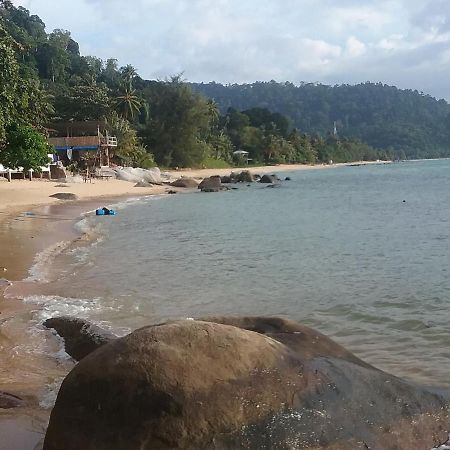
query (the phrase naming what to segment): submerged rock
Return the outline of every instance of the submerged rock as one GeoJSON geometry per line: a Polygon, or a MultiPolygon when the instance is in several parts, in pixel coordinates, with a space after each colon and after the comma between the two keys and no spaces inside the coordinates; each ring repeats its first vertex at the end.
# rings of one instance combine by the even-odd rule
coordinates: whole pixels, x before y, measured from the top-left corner
{"type": "Polygon", "coordinates": [[[193,178],[189,177],[182,177],[178,179],[169,184],[174,187],[187,188],[194,188],[198,187],[199,183],[193,178]]]}
{"type": "Polygon", "coordinates": [[[280,179],[275,175],[269,175],[265,174],[260,178],[259,182],[262,183],[268,184],[271,183],[276,183],[280,182],[280,179]]]}
{"type": "Polygon", "coordinates": [[[77,200],[78,198],[76,194],[63,192],[58,192],[60,193],[56,193],[49,196],[55,198],[62,200],[77,200]]]}
{"type": "Polygon", "coordinates": [[[424,450],[446,440],[449,422],[448,397],[414,385],[378,370],[361,360],[322,334],[292,321],[275,318],[231,318],[213,317],[198,321],[190,320],[172,322],[142,328],[122,338],[115,339],[84,358],[68,375],[61,386],[45,439],[44,450],[179,449],[291,449],[306,448],[343,449],[424,450]]]}
{"type": "Polygon", "coordinates": [[[85,320],[72,317],[66,317],[56,317],[48,319],[44,322],[44,326],[55,330],[58,335],[64,339],[65,349],[66,353],[76,360],[80,360],[95,350],[104,345],[112,340],[118,338],[114,334],[95,325],[85,320]]]}

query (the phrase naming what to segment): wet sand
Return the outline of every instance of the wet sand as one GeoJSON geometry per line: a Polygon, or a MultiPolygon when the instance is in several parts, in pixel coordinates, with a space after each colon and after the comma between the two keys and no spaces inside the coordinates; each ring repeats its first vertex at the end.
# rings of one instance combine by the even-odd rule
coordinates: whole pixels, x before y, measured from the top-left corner
{"type": "Polygon", "coordinates": [[[26,406],[13,409],[0,409],[0,450],[20,450],[33,449],[43,438],[51,409],[42,408],[38,400],[45,396],[47,388],[66,375],[73,365],[72,360],[62,361],[55,359],[54,354],[60,347],[49,330],[45,351],[49,352],[45,358],[40,350],[35,352],[33,336],[30,324],[33,319],[33,314],[40,306],[25,303],[16,297],[39,293],[41,284],[36,281],[21,281],[28,277],[30,267],[34,264],[36,255],[50,248],[49,257],[54,252],[59,251],[58,244],[63,242],[67,245],[81,245],[86,237],[74,229],[74,224],[81,218],[82,214],[97,207],[114,203],[131,195],[63,203],[27,208],[24,212],[22,207],[13,208],[7,214],[0,214],[0,277],[12,282],[12,286],[5,286],[5,282],[1,283],[0,296],[0,390],[21,397],[25,402],[26,406]]]}

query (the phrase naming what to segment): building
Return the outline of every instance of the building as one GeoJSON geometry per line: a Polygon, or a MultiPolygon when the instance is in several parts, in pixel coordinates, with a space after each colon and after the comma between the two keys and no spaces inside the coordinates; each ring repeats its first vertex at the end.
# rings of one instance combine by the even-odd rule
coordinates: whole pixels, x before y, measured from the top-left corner
{"type": "Polygon", "coordinates": [[[54,148],[58,160],[62,161],[64,165],[88,161],[93,166],[109,166],[110,160],[110,153],[113,148],[117,147],[117,138],[111,135],[109,127],[105,122],[99,121],[86,121],[80,122],[70,121],[50,124],[47,128],[49,135],[48,141],[54,148]]]}

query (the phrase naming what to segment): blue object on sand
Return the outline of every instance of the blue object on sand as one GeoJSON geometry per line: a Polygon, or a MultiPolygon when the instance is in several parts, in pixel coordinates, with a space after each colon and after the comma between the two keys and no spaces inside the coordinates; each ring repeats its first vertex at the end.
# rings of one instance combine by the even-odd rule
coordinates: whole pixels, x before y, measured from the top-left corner
{"type": "Polygon", "coordinates": [[[96,209],[96,214],[97,216],[110,215],[116,215],[116,214],[115,210],[106,208],[104,207],[105,208],[100,208],[96,209]]]}

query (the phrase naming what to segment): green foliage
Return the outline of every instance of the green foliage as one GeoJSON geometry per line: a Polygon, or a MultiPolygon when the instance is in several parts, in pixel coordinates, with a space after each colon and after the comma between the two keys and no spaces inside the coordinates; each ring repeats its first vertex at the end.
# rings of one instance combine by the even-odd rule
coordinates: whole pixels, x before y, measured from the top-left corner
{"type": "Polygon", "coordinates": [[[117,96],[115,100],[115,105],[119,113],[126,119],[133,119],[136,113],[138,112],[141,105],[141,102],[137,96],[135,91],[130,85],[126,84],[122,88],[117,96]]]}
{"type": "Polygon", "coordinates": [[[114,111],[107,117],[107,124],[110,129],[111,134],[117,137],[118,145],[114,153],[118,157],[128,166],[147,168],[152,167],[156,165],[152,154],[147,151],[145,147],[141,144],[136,131],[127,120],[121,117],[114,111]]]}
{"type": "Polygon", "coordinates": [[[36,126],[42,125],[52,111],[48,98],[42,89],[38,79],[24,77],[20,76],[20,67],[17,60],[17,53],[23,52],[21,46],[8,34],[0,17],[0,143],[5,141],[5,127],[9,124],[14,122],[23,123],[32,123],[36,126]]]}
{"type": "Polygon", "coordinates": [[[0,142],[4,141],[5,137],[5,128],[11,120],[11,118],[15,115],[16,95],[19,82],[19,68],[15,57],[14,46],[15,42],[7,33],[0,22],[0,142]]]}
{"type": "Polygon", "coordinates": [[[76,120],[80,121],[87,120],[98,120],[106,116],[110,110],[111,106],[111,102],[108,88],[101,85],[91,84],[89,85],[78,85],[68,88],[65,86],[54,86],[50,89],[55,93],[55,109],[58,115],[56,118],[66,120],[76,120]]]}
{"type": "MultiPolygon", "coordinates": [[[[405,156],[409,158],[450,156],[450,106],[445,100],[438,100],[417,91],[405,90],[379,83],[365,83],[353,86],[349,85],[330,86],[310,83],[303,83],[298,86],[291,83],[277,83],[272,81],[240,85],[236,84],[224,86],[218,83],[200,84],[190,84],[194,90],[215,99],[223,112],[231,107],[241,110],[251,118],[250,125],[267,128],[268,118],[267,107],[288,117],[292,124],[303,132],[325,136],[332,131],[336,121],[339,136],[344,139],[349,138],[359,139],[377,148],[382,148],[389,152],[393,149],[396,157],[401,158],[405,156]]],[[[280,121],[278,130],[284,138],[285,128],[280,121]]]]}
{"type": "Polygon", "coordinates": [[[144,144],[154,153],[157,164],[166,167],[200,167],[203,161],[213,153],[213,148],[209,141],[213,119],[211,112],[211,106],[207,99],[198,94],[194,94],[188,86],[181,81],[180,77],[174,77],[169,81],[149,83],[143,91],[143,96],[150,106],[149,119],[139,132],[144,144]]]}
{"type": "Polygon", "coordinates": [[[5,166],[14,169],[21,167],[26,171],[30,169],[39,170],[41,166],[48,164],[48,158],[47,154],[51,152],[51,148],[47,142],[46,138],[40,133],[30,126],[24,125],[12,124],[7,127],[6,132],[6,143],[0,149],[0,162],[5,166]]]}
{"type": "Polygon", "coordinates": [[[210,157],[206,158],[203,162],[202,167],[209,169],[224,169],[232,167],[231,164],[221,159],[218,159],[210,157]]]}

